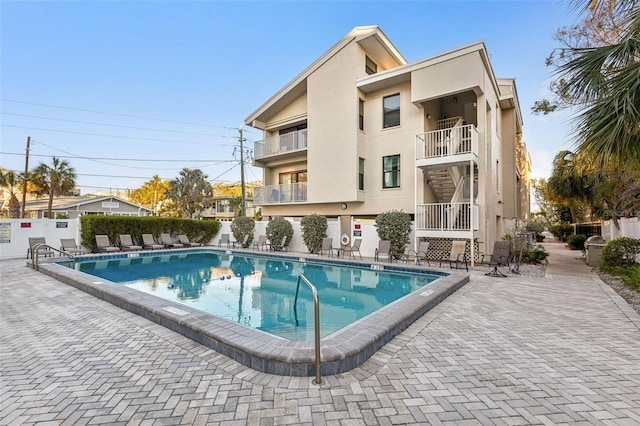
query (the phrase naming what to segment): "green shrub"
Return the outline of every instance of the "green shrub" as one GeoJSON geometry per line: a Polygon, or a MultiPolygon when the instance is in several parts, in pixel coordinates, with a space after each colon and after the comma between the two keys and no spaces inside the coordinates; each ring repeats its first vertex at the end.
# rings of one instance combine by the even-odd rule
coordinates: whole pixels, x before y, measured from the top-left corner
{"type": "Polygon", "coordinates": [[[576,234],[578,235],[572,235],[568,236],[567,241],[568,245],[571,250],[583,250],[585,249],[584,245],[587,239],[586,235],[580,234],[576,234]]]}
{"type": "Polygon", "coordinates": [[[527,223],[526,228],[525,226],[526,231],[535,233],[536,240],[537,242],[541,242],[544,240],[544,236],[541,235],[542,232],[544,232],[545,228],[544,224],[540,222],[534,221],[530,221],[532,222],[527,223]]]}
{"type": "Polygon", "coordinates": [[[234,219],[230,227],[233,235],[236,241],[240,242],[244,242],[245,237],[248,236],[246,243],[243,243],[242,248],[248,248],[252,244],[254,235],[255,223],[253,219],[249,217],[244,217],[240,216],[235,218],[234,219]]]}
{"type": "Polygon", "coordinates": [[[640,252],[640,239],[638,239],[627,237],[619,237],[606,244],[602,251],[600,259],[601,260],[600,267],[601,269],[611,271],[619,267],[632,267],[637,265],[636,257],[640,252]]]}
{"type": "Polygon", "coordinates": [[[630,287],[635,290],[640,291],[640,266],[636,265],[636,266],[625,268],[619,268],[618,273],[623,281],[630,287]]]}
{"type": "Polygon", "coordinates": [[[206,244],[217,234],[221,226],[218,220],[198,220],[147,216],[143,217],[121,216],[86,215],[80,217],[81,229],[81,244],[92,251],[96,251],[95,235],[108,235],[111,242],[115,244],[120,234],[130,234],[134,242],[141,243],[141,235],[149,233],[157,237],[161,233],[168,233],[174,236],[181,234],[186,234],[190,240],[206,244]]]}
{"type": "Polygon", "coordinates": [[[550,227],[549,230],[554,236],[558,241],[565,242],[567,241],[567,237],[573,234],[574,230],[573,225],[569,224],[558,224],[550,227]]]}
{"type": "Polygon", "coordinates": [[[278,251],[283,250],[282,244],[283,237],[287,236],[285,247],[289,245],[293,236],[293,227],[290,222],[281,217],[275,217],[266,225],[266,235],[271,244],[272,249],[278,251]]]}
{"type": "Polygon", "coordinates": [[[327,235],[328,226],[326,217],[317,214],[313,214],[303,218],[301,221],[301,226],[303,241],[308,250],[312,253],[319,253],[322,246],[322,241],[327,235]]]}
{"type": "Polygon", "coordinates": [[[375,220],[375,226],[380,240],[389,240],[391,243],[391,252],[394,257],[398,258],[402,256],[409,241],[409,236],[411,232],[411,220],[410,215],[404,212],[395,210],[382,213],[377,216],[375,220]]]}
{"type": "Polygon", "coordinates": [[[536,264],[540,263],[544,261],[548,258],[549,254],[542,245],[537,245],[532,248],[523,250],[522,255],[522,263],[531,263],[536,264]]]}

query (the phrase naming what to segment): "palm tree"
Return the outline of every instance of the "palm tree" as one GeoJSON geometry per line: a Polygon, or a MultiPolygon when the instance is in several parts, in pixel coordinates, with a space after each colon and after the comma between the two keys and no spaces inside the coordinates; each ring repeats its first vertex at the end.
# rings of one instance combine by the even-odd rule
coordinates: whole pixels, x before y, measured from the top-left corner
{"type": "Polygon", "coordinates": [[[167,197],[174,202],[178,213],[182,217],[191,217],[197,212],[208,206],[211,202],[213,194],[212,186],[207,181],[208,176],[198,169],[193,169],[185,168],[180,171],[180,176],[170,182],[167,197]]]}
{"type": "Polygon", "coordinates": [[[619,162],[621,167],[640,168],[640,8],[637,0],[619,0],[615,5],[621,31],[615,42],[595,47],[588,47],[571,50],[572,59],[559,67],[558,74],[564,82],[567,97],[574,99],[576,104],[582,105],[580,114],[575,118],[576,138],[578,142],[578,152],[587,155],[599,165],[605,165],[610,162],[619,162]]]}
{"type": "Polygon", "coordinates": [[[53,197],[61,195],[71,194],[76,184],[76,175],[75,171],[66,160],[61,160],[53,156],[51,166],[41,162],[32,172],[30,180],[36,185],[36,192],[40,194],[48,194],[49,198],[47,214],[47,218],[52,218],[52,213],[53,197]]]}
{"type": "Polygon", "coordinates": [[[158,175],[154,175],[152,179],[146,182],[139,188],[132,191],[127,191],[127,195],[128,199],[139,204],[151,207],[153,216],[158,216],[160,212],[160,207],[166,199],[166,195],[169,189],[169,181],[162,181],[158,175]]]}
{"type": "Polygon", "coordinates": [[[9,218],[20,218],[20,203],[17,197],[17,195],[20,191],[22,183],[22,179],[21,175],[17,174],[13,171],[4,169],[0,169],[0,186],[9,197],[8,212],[9,218]]]}
{"type": "Polygon", "coordinates": [[[570,209],[573,224],[578,221],[577,214],[577,209],[588,206],[588,200],[593,199],[593,194],[594,178],[589,173],[588,168],[584,166],[588,163],[584,157],[567,150],[558,153],[554,159],[552,173],[547,182],[547,187],[555,201],[570,209]]]}

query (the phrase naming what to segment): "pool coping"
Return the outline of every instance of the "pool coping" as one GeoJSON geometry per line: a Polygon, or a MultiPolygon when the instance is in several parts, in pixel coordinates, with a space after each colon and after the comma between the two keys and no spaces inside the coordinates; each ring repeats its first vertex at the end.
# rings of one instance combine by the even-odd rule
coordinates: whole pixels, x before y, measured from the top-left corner
{"type": "MultiPolygon", "coordinates": [[[[285,376],[315,376],[315,343],[292,341],[257,330],[176,302],[169,301],[54,263],[43,262],[38,266],[41,272],[103,300],[164,326],[258,371],[285,376]]],[[[408,327],[419,318],[469,281],[469,274],[460,272],[436,273],[442,277],[423,287],[374,312],[356,323],[335,332],[321,340],[321,372],[323,376],[337,374],[351,370],[362,364],[394,337],[408,327]]],[[[276,257],[296,261],[303,259],[307,261],[338,264],[349,264],[377,268],[417,272],[434,272],[425,267],[353,260],[346,262],[309,254],[291,254],[269,253],[269,257],[276,257]]],[[[90,255],[78,256],[82,260],[95,260],[118,259],[143,255],[180,254],[203,252],[250,254],[260,255],[262,253],[243,250],[223,250],[207,247],[190,249],[145,251],[146,252],[90,255]]]]}

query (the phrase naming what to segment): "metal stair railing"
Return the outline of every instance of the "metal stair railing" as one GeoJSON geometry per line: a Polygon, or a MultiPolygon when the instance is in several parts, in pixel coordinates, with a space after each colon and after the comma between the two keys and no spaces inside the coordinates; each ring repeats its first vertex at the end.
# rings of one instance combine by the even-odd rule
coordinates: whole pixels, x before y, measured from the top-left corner
{"type": "Polygon", "coordinates": [[[311,290],[313,295],[314,309],[315,333],[315,360],[316,376],[315,383],[319,385],[321,382],[321,364],[320,341],[320,327],[319,300],[318,293],[316,288],[302,272],[298,276],[294,301],[294,316],[297,327],[299,324],[297,310],[297,303],[301,279],[311,290]]]}
{"type": "Polygon", "coordinates": [[[33,246],[32,251],[32,268],[39,271],[39,253],[38,255],[39,250],[43,248],[47,250],[51,250],[56,252],[64,256],[68,257],[75,262],[75,257],[71,254],[60,250],[44,243],[38,243],[33,246]]]}

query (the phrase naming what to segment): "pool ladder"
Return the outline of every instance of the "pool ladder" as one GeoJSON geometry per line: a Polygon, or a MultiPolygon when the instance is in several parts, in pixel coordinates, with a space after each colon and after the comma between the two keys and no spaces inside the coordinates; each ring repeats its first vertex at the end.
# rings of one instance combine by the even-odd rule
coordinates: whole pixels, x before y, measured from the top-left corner
{"type": "Polygon", "coordinates": [[[299,273],[297,281],[296,289],[293,308],[296,325],[297,327],[299,324],[297,310],[297,303],[300,285],[301,280],[311,289],[313,295],[314,309],[315,335],[315,363],[316,375],[315,384],[321,384],[321,364],[320,341],[320,328],[319,299],[317,289],[303,273],[299,273]]]}
{"type": "Polygon", "coordinates": [[[33,246],[31,254],[32,268],[39,271],[39,261],[38,263],[39,256],[38,251],[41,249],[58,252],[60,254],[70,258],[71,260],[75,262],[75,257],[69,253],[62,251],[44,243],[38,243],[33,246]]]}

